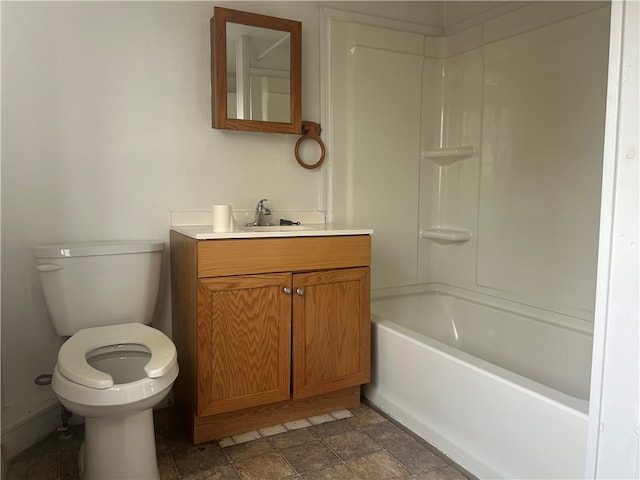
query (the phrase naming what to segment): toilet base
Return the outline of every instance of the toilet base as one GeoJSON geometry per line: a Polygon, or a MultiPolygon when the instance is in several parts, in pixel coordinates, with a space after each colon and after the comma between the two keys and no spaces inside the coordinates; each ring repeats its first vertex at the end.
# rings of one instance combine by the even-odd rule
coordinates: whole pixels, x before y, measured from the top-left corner
{"type": "Polygon", "coordinates": [[[116,479],[139,480],[159,480],[159,474],[157,462],[152,408],[124,417],[85,417],[84,443],[80,451],[79,457],[80,479],[85,480],[112,480],[116,479]]]}

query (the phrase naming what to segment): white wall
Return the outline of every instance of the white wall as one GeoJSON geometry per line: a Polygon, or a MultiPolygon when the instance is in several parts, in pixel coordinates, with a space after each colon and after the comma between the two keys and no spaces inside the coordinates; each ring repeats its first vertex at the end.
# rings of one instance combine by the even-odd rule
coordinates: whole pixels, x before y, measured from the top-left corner
{"type": "MultiPolygon", "coordinates": [[[[50,388],[33,385],[34,376],[52,371],[60,340],[52,330],[33,263],[32,248],[37,245],[61,241],[153,237],[168,242],[170,210],[202,210],[214,203],[231,203],[235,208],[251,209],[259,198],[269,198],[271,207],[288,210],[314,210],[323,208],[322,173],[300,168],[292,155],[297,136],[211,130],[210,97],[209,21],[215,2],[2,2],[2,321],[2,428],[5,447],[7,432],[30,420],[46,433],[57,420],[41,419],[37,414],[56,402],[50,388]]],[[[319,2],[218,2],[222,6],[299,20],[303,23],[303,119],[319,122],[320,97],[319,26],[319,2]]],[[[320,2],[325,5],[441,26],[442,4],[402,3],[334,2],[320,2]]],[[[166,254],[155,326],[170,334],[170,311],[168,257],[166,254]]],[[[34,439],[27,434],[7,449],[9,457],[34,439]]]]}
{"type": "MultiPolygon", "coordinates": [[[[19,409],[18,419],[37,411],[38,399],[52,397],[51,390],[33,385],[36,374],[51,373],[60,341],[51,327],[30,252],[35,245],[64,241],[150,237],[168,241],[169,210],[204,208],[222,202],[250,209],[259,197],[269,198],[274,207],[308,210],[320,209],[320,173],[298,169],[292,155],[295,136],[214,131],[210,128],[209,85],[209,22],[212,4],[78,2],[74,3],[3,3],[2,74],[3,264],[2,341],[5,426],[12,423],[11,409],[19,409]]],[[[162,288],[155,324],[168,333],[170,329],[168,255],[165,256],[162,288]]]]}

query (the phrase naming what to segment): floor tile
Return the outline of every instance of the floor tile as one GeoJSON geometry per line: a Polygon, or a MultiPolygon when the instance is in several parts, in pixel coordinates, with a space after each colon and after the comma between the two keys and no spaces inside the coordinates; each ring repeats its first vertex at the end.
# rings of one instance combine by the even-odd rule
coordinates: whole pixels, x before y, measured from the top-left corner
{"type": "Polygon", "coordinates": [[[233,466],[229,464],[215,466],[213,468],[193,473],[179,477],[182,480],[238,480],[241,478],[236,471],[233,466]]]}
{"type": "Polygon", "coordinates": [[[353,414],[348,410],[339,410],[341,411],[332,412],[329,414],[333,417],[338,420],[348,418],[353,416],[353,414]]]}
{"type": "Polygon", "coordinates": [[[377,412],[365,405],[360,406],[351,410],[353,414],[353,417],[347,419],[350,423],[358,427],[363,428],[374,425],[378,423],[386,421],[384,417],[377,412]]]}
{"type": "Polygon", "coordinates": [[[355,427],[346,420],[336,420],[336,421],[313,426],[310,430],[316,433],[320,438],[324,438],[335,435],[355,430],[355,427]]]}
{"type": "Polygon", "coordinates": [[[234,462],[234,465],[240,474],[240,478],[244,480],[274,480],[289,476],[295,476],[296,473],[285,459],[278,452],[269,453],[234,462]]]}
{"type": "Polygon", "coordinates": [[[308,429],[303,429],[301,430],[295,430],[269,437],[269,439],[276,448],[283,449],[313,441],[318,438],[308,429]]]}
{"type": "Polygon", "coordinates": [[[43,480],[57,480],[59,476],[58,455],[58,451],[49,452],[44,455],[34,457],[29,455],[25,455],[20,459],[14,462],[9,468],[9,477],[16,480],[30,480],[34,479],[43,480]]]}
{"type": "Polygon", "coordinates": [[[245,443],[253,440],[257,440],[263,437],[262,436],[258,431],[252,431],[248,432],[231,436],[236,445],[237,444],[245,443]]]}
{"type": "Polygon", "coordinates": [[[58,456],[59,466],[60,480],[71,480],[79,478],[78,456],[78,452],[66,450],[67,451],[59,451],[59,458],[58,456]]]}
{"type": "Polygon", "coordinates": [[[368,480],[381,480],[390,479],[407,478],[411,476],[410,472],[406,469],[396,460],[390,454],[380,451],[368,455],[355,458],[347,462],[348,466],[351,468],[361,477],[368,480]]]}
{"type": "Polygon", "coordinates": [[[158,468],[160,476],[160,480],[174,480],[179,478],[179,474],[172,458],[168,450],[167,449],[163,449],[157,451],[158,468]]]}
{"type": "Polygon", "coordinates": [[[285,428],[287,428],[287,430],[295,430],[308,427],[312,425],[311,424],[308,420],[304,419],[300,419],[300,420],[291,421],[291,422],[284,423],[285,428]]]}
{"type": "Polygon", "coordinates": [[[176,451],[180,450],[189,449],[193,447],[193,445],[188,436],[185,430],[181,425],[172,430],[162,430],[162,434],[163,442],[166,447],[172,451],[176,451]]]}
{"type": "Polygon", "coordinates": [[[328,414],[323,414],[325,415],[320,415],[308,418],[309,422],[314,425],[318,425],[323,423],[335,421],[336,419],[330,415],[328,414]]]}
{"type": "Polygon", "coordinates": [[[295,446],[282,450],[283,455],[298,473],[302,473],[311,471],[330,466],[340,462],[339,458],[319,440],[295,446]]]}
{"type": "Polygon", "coordinates": [[[389,448],[408,443],[415,440],[409,435],[401,430],[392,423],[386,420],[377,424],[362,429],[363,431],[384,448],[389,448]]]}
{"type": "Polygon", "coordinates": [[[232,462],[260,455],[274,451],[273,445],[266,439],[260,439],[249,442],[224,448],[224,451],[229,457],[232,462]]]}
{"type": "Polygon", "coordinates": [[[324,439],[325,444],[330,448],[344,460],[346,460],[366,454],[381,449],[381,447],[365,434],[357,430],[354,430],[331,436],[324,439]]]}
{"type": "Polygon", "coordinates": [[[448,466],[443,468],[422,474],[417,477],[416,476],[416,480],[467,480],[467,477],[451,466],[448,466]]]}
{"type": "Polygon", "coordinates": [[[260,434],[264,437],[272,436],[278,434],[287,432],[286,426],[285,428],[284,425],[278,424],[280,425],[276,425],[269,427],[263,428],[258,430],[260,434]]]}
{"type": "Polygon", "coordinates": [[[344,464],[337,464],[332,466],[311,472],[305,473],[300,476],[302,480],[358,480],[358,478],[352,470],[344,464]]]}
{"type": "Polygon", "coordinates": [[[228,462],[227,458],[224,452],[216,443],[211,442],[209,443],[192,446],[188,448],[182,448],[173,452],[172,457],[178,471],[182,475],[186,475],[209,469],[228,462]]]}
{"type": "Polygon", "coordinates": [[[223,448],[234,445],[236,444],[234,440],[230,437],[225,437],[219,440],[218,441],[218,445],[222,448],[223,448]]]}
{"type": "Polygon", "coordinates": [[[420,474],[434,470],[446,466],[447,462],[435,454],[429,449],[417,441],[413,440],[406,444],[391,447],[386,451],[401,463],[413,474],[420,474]]]}

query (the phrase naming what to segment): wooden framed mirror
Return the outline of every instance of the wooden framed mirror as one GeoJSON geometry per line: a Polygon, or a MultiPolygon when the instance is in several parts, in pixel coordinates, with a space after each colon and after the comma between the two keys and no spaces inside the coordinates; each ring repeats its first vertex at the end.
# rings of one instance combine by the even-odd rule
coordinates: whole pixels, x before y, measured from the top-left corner
{"type": "Polygon", "coordinates": [[[301,134],[301,22],[214,6],[214,16],[211,21],[212,120],[214,128],[236,130],[301,134]]]}

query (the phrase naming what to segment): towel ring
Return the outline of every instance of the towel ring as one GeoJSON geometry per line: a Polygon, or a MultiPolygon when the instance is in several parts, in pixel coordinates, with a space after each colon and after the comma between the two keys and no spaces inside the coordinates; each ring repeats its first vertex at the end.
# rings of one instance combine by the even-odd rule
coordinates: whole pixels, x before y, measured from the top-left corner
{"type": "Polygon", "coordinates": [[[314,122],[302,121],[302,131],[303,135],[297,140],[295,147],[295,156],[298,163],[303,167],[307,169],[314,169],[319,167],[323,163],[325,156],[325,146],[320,137],[321,129],[320,125],[314,122]],[[317,142],[321,149],[321,155],[318,161],[312,164],[305,163],[301,158],[299,152],[300,145],[306,140],[313,140],[317,142]]]}

